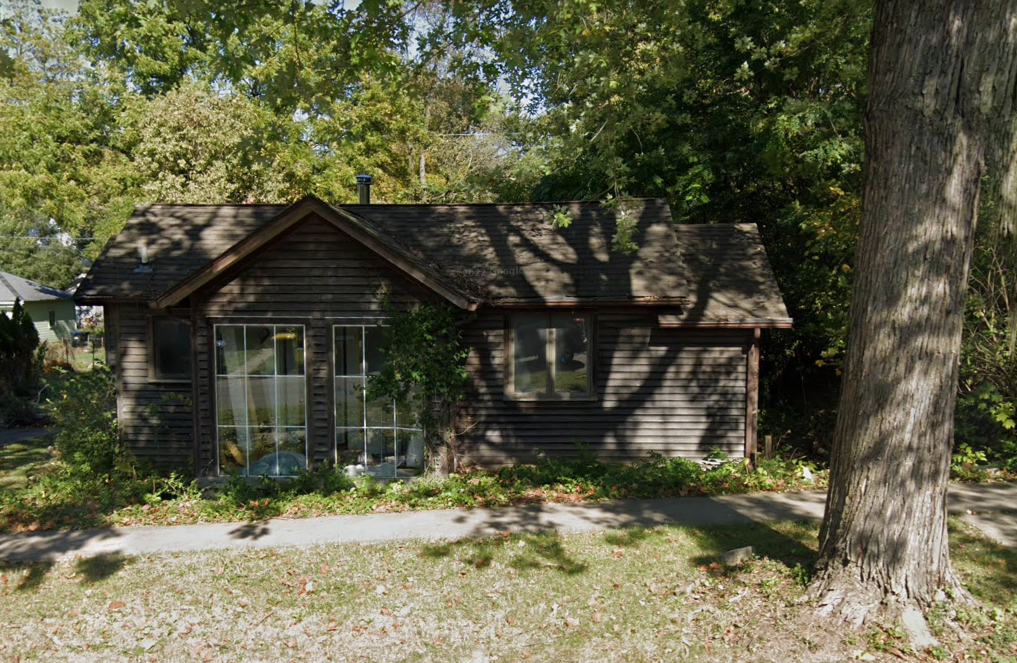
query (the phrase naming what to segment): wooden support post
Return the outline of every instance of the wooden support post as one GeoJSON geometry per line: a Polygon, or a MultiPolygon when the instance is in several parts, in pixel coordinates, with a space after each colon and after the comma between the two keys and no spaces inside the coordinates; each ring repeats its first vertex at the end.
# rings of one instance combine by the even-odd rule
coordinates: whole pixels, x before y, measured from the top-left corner
{"type": "Polygon", "coordinates": [[[754,328],[747,354],[746,412],[745,423],[745,457],[754,465],[757,451],[757,420],[759,377],[759,352],[760,328],[754,328]]]}
{"type": "Polygon", "coordinates": [[[772,435],[765,435],[764,438],[764,457],[768,460],[772,460],[774,456],[773,441],[772,435]]]}

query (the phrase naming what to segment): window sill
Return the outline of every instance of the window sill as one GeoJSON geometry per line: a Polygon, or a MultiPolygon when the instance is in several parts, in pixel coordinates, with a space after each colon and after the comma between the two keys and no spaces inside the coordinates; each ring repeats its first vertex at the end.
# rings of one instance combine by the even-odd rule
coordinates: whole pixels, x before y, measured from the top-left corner
{"type": "Polygon", "coordinates": [[[597,395],[569,396],[562,396],[556,395],[552,396],[544,395],[522,395],[504,394],[503,401],[535,403],[557,403],[580,402],[594,402],[598,400],[597,395]]]}
{"type": "Polygon", "coordinates": [[[149,384],[158,385],[189,385],[193,382],[192,378],[157,378],[151,377],[147,380],[149,384]]]}

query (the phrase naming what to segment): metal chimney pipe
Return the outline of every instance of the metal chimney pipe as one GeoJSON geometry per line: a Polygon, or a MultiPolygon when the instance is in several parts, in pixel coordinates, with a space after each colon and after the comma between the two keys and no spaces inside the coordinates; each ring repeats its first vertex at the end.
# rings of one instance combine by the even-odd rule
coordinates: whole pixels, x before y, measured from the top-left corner
{"type": "Polygon", "coordinates": [[[370,205],[370,189],[372,181],[372,177],[367,174],[361,174],[356,176],[358,188],[359,200],[359,204],[364,205],[370,205]]]}

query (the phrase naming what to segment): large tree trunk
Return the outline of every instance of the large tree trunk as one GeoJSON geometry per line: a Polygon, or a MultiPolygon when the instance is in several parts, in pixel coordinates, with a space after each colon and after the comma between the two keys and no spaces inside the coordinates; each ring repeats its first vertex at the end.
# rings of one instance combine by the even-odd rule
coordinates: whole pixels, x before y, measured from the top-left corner
{"type": "Polygon", "coordinates": [[[844,382],[831,459],[831,484],[821,536],[820,560],[813,588],[823,610],[857,624],[873,616],[928,607],[945,590],[960,591],[949,560],[945,503],[949,473],[959,349],[983,164],[990,141],[1010,139],[994,129],[1000,116],[1013,118],[1017,71],[1017,13],[1012,0],[877,0],[870,64],[870,89],[865,121],[867,166],[844,382]]]}

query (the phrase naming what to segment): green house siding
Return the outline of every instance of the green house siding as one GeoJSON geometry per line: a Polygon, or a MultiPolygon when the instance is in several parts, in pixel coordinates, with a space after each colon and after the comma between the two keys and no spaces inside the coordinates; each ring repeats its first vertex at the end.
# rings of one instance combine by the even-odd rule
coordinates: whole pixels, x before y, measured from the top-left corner
{"type": "Polygon", "coordinates": [[[39,335],[40,341],[55,342],[70,341],[76,324],[75,311],[75,306],[72,300],[49,300],[51,301],[28,302],[24,304],[25,310],[31,318],[39,335]],[[50,324],[50,312],[53,312],[54,324],[50,324]]]}

